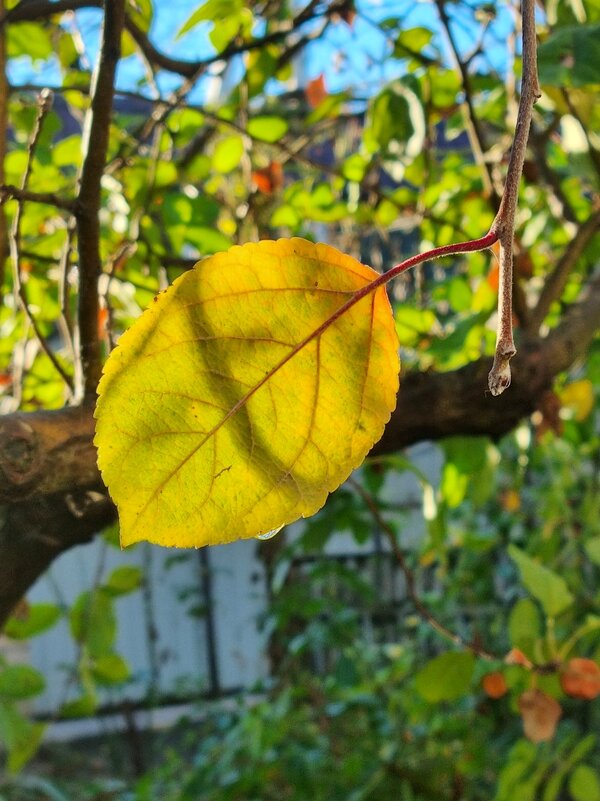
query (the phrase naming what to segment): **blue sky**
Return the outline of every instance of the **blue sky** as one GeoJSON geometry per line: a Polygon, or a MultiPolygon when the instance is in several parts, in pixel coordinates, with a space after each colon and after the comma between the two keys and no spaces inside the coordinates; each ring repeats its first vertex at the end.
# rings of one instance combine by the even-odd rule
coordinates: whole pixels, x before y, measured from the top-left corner
{"type": "MultiPolygon", "coordinates": [[[[393,16],[402,16],[404,29],[421,26],[437,31],[439,24],[434,4],[425,0],[357,0],[358,14],[351,27],[342,21],[330,26],[325,37],[311,44],[297,67],[305,81],[323,73],[328,91],[334,93],[348,88],[361,97],[370,96],[383,84],[401,74],[402,64],[388,58],[390,42],[374,23],[393,16]]],[[[210,23],[202,23],[179,40],[176,36],[178,31],[199,4],[199,0],[154,0],[154,18],[151,30],[152,41],[164,52],[178,58],[192,60],[209,56],[214,53],[208,37],[210,23]]],[[[497,18],[485,41],[484,57],[500,72],[506,63],[506,37],[512,26],[510,12],[504,2],[496,2],[497,18]]],[[[58,84],[59,72],[49,64],[43,71],[25,59],[11,65],[9,76],[12,83],[58,84]]],[[[92,62],[97,54],[101,11],[93,9],[86,9],[77,13],[77,22],[92,62]]],[[[447,4],[455,20],[453,30],[460,47],[468,53],[476,39],[478,28],[458,5],[447,4]]],[[[142,65],[135,56],[120,62],[117,85],[122,89],[133,89],[144,74],[142,65]]],[[[181,79],[174,75],[165,73],[158,78],[161,91],[167,92],[177,87],[181,79]]],[[[203,102],[207,83],[200,84],[190,99],[203,102]]],[[[447,53],[446,44],[439,36],[433,41],[443,54],[447,53]]]]}

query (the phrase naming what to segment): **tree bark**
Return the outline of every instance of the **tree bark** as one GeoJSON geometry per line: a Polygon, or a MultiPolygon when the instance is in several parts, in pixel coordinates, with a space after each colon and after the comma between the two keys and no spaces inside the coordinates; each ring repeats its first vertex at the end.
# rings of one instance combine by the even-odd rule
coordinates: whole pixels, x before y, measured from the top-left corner
{"type": "MultiPolygon", "coordinates": [[[[52,411],[10,414],[0,419],[0,626],[4,623],[15,604],[58,555],[72,546],[89,541],[94,534],[116,518],[116,511],[109,499],[97,468],[93,441],[94,429],[93,408],[88,405],[52,411]]],[[[509,392],[494,398],[486,389],[491,357],[482,358],[457,370],[445,373],[428,372],[403,374],[396,408],[382,438],[373,449],[373,455],[391,453],[424,440],[437,440],[452,435],[487,435],[498,440],[535,410],[543,394],[551,388],[555,377],[584,355],[600,326],[600,276],[588,285],[583,297],[566,312],[559,326],[544,338],[523,338],[514,361],[513,381],[509,392]]]]}

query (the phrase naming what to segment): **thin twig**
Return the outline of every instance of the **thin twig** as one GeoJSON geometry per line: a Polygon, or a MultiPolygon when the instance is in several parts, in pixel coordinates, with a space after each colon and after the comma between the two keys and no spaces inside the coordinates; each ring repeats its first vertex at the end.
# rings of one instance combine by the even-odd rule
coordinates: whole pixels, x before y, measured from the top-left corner
{"type": "Polygon", "coordinates": [[[564,223],[568,234],[572,236],[578,225],[578,217],[569,199],[563,191],[559,174],[549,165],[546,155],[546,150],[548,142],[560,123],[560,115],[555,115],[554,119],[541,132],[532,127],[531,135],[534,164],[535,168],[544,182],[546,195],[549,209],[558,221],[564,223]]]}
{"type": "Polygon", "coordinates": [[[580,257],[590,241],[600,229],[600,211],[597,211],[584,223],[578,229],[572,240],[566,248],[554,269],[545,282],[536,306],[531,311],[529,318],[530,331],[537,331],[548,313],[553,302],[560,299],[568,278],[580,257]]]}
{"type": "Polygon", "coordinates": [[[499,280],[498,325],[495,356],[488,380],[489,390],[493,396],[500,395],[511,383],[510,360],[516,353],[513,335],[512,312],[513,270],[513,249],[515,221],[520,181],[525,157],[534,104],[540,95],[537,73],[537,49],[535,25],[535,9],[534,0],[522,0],[522,51],[523,71],[521,93],[514,138],[500,207],[490,230],[497,234],[500,245],[499,263],[500,267],[499,280]]]}
{"type": "Polygon", "coordinates": [[[116,67],[120,56],[120,46],[125,17],[125,0],[112,0],[106,3],[103,24],[100,56],[93,80],[90,108],[85,120],[82,146],[83,158],[76,209],[79,264],[78,329],[83,386],[77,387],[78,394],[85,399],[94,399],[101,370],[101,359],[98,326],[99,299],[98,294],[98,281],[101,271],[99,210],[101,202],[101,181],[105,167],[113,102],[116,67]]]}
{"type": "Polygon", "coordinates": [[[444,0],[435,0],[440,20],[444,29],[449,45],[455,69],[460,79],[464,97],[462,104],[466,129],[471,149],[476,162],[481,172],[485,194],[490,198],[494,211],[498,209],[500,200],[498,192],[495,187],[491,173],[485,157],[487,146],[483,130],[475,110],[473,98],[474,94],[471,79],[467,65],[462,61],[459,49],[452,32],[450,20],[447,13],[444,0]]]}
{"type": "Polygon", "coordinates": [[[459,647],[463,648],[488,661],[497,661],[498,657],[472,643],[466,641],[458,634],[440,622],[420,599],[416,587],[415,577],[406,560],[404,554],[398,544],[395,532],[384,518],[375,499],[354,479],[350,477],[348,481],[364,501],[378,526],[385,535],[394,556],[405,580],[407,595],[421,618],[443,637],[459,647]]]}
{"type": "MultiPolygon", "coordinates": [[[[302,135],[292,143],[289,137],[285,137],[275,142],[269,142],[253,135],[236,121],[228,118],[208,109],[200,103],[186,103],[185,108],[197,111],[213,124],[229,128],[249,137],[254,142],[265,149],[277,152],[283,163],[291,161],[297,162],[328,176],[340,178],[344,177],[343,169],[325,161],[316,159],[304,151],[312,146],[312,138],[302,135]]],[[[385,201],[395,206],[404,219],[408,220],[408,214],[412,212],[415,216],[414,226],[425,218],[438,225],[445,225],[449,222],[438,217],[419,203],[414,206],[407,205],[406,200],[399,201],[389,192],[382,190],[366,174],[363,179],[354,182],[371,197],[374,203],[385,201]]],[[[133,133],[131,137],[137,144],[146,143],[157,125],[162,124],[166,117],[161,115],[160,108],[168,107],[169,112],[181,107],[182,100],[151,98],[136,91],[116,89],[115,94],[120,97],[143,101],[154,109],[149,118],[155,121],[150,125],[148,120],[144,122],[144,129],[133,133]]],[[[193,159],[199,153],[204,151],[215,129],[205,125],[201,132],[195,136],[185,148],[177,163],[179,170],[185,168],[193,159]]],[[[121,155],[117,154],[107,166],[106,172],[111,174],[126,164],[134,153],[122,151],[121,155]]],[[[452,222],[454,231],[462,240],[469,236],[460,222],[452,222]]],[[[36,91],[37,87],[33,84],[20,84],[11,86],[11,91],[36,91]]],[[[68,91],[75,91],[89,95],[89,85],[74,85],[68,87],[68,91]]],[[[342,121],[346,126],[351,120],[361,118],[358,113],[346,115],[342,121]]],[[[192,265],[196,263],[197,259],[181,259],[182,265],[192,265]]],[[[65,88],[57,85],[50,88],[56,93],[64,92],[65,88]]],[[[334,120],[324,120],[323,124],[333,128],[334,120]]]]}
{"type": "Polygon", "coordinates": [[[22,280],[21,269],[20,241],[21,237],[21,224],[24,202],[27,198],[27,186],[32,170],[35,153],[45,117],[52,107],[53,94],[48,90],[44,89],[39,93],[37,113],[33,129],[28,142],[26,166],[21,181],[17,198],[17,208],[14,216],[9,240],[13,271],[14,290],[19,302],[22,307],[42,349],[66,384],[72,395],[73,389],[73,380],[63,367],[45,338],[29,305],[25,286],[22,280]]]}
{"type": "Polygon", "coordinates": [[[121,269],[130,256],[134,253],[137,247],[136,243],[131,241],[125,241],[119,247],[110,260],[106,274],[105,291],[100,295],[107,313],[106,329],[109,348],[112,352],[116,344],[114,333],[114,312],[110,297],[110,292],[111,284],[116,272],[121,269]]]}
{"type": "Polygon", "coordinates": [[[2,184],[0,187],[0,206],[10,199],[16,199],[21,202],[28,201],[53,206],[59,209],[71,212],[75,209],[75,201],[64,197],[56,193],[46,192],[43,193],[31,191],[23,187],[19,187],[12,185],[2,184]]]}

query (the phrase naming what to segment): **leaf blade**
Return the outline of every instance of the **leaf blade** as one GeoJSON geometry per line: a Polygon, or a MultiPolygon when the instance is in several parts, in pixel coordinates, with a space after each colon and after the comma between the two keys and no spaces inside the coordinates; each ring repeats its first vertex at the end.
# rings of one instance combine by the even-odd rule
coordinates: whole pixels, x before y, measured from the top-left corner
{"type": "Polygon", "coordinates": [[[145,539],[167,545],[196,546],[255,536],[318,511],[327,497],[363,459],[381,433],[394,407],[398,383],[397,342],[389,302],[382,286],[354,303],[353,297],[379,276],[376,272],[330,247],[295,239],[245,245],[204,260],[160,296],[123,338],[109,359],[99,389],[96,441],[102,473],[120,512],[123,545],[145,539]]]}
{"type": "Polygon", "coordinates": [[[574,598],[563,578],[535,560],[512,543],[508,548],[508,554],[518,567],[522,581],[527,590],[539,601],[546,614],[551,617],[555,617],[572,605],[574,598]]]}

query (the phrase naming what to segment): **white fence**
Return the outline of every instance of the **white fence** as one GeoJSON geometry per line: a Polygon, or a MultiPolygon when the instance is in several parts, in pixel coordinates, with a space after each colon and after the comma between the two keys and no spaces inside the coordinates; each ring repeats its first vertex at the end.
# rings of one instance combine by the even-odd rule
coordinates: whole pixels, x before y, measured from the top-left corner
{"type": "MultiPolygon", "coordinates": [[[[121,701],[187,698],[201,694],[219,695],[242,688],[249,688],[269,674],[265,652],[266,636],[258,623],[266,610],[268,596],[263,563],[257,557],[258,541],[250,540],[195,551],[159,548],[145,543],[123,552],[99,539],[63,554],[29,592],[30,603],[51,602],[70,608],[76,598],[120,565],[138,565],[150,579],[142,590],[115,600],[118,622],[117,652],[125,658],[132,669],[132,680],[117,691],[105,691],[102,703],[118,707],[121,701]]],[[[28,642],[27,660],[44,674],[47,684],[44,694],[35,700],[33,712],[52,716],[62,703],[77,696],[77,687],[71,676],[79,654],[65,618],[51,629],[28,642]]],[[[403,541],[408,544],[418,541],[423,533],[422,489],[412,473],[405,472],[386,487],[387,498],[414,510],[407,513],[403,541]]],[[[426,444],[412,449],[411,460],[436,483],[442,462],[438,449],[426,444]]],[[[326,553],[336,559],[342,554],[367,554],[375,548],[372,541],[359,545],[344,531],[331,538],[326,553]]],[[[286,535],[292,538],[299,528],[290,527],[286,535]]]]}

